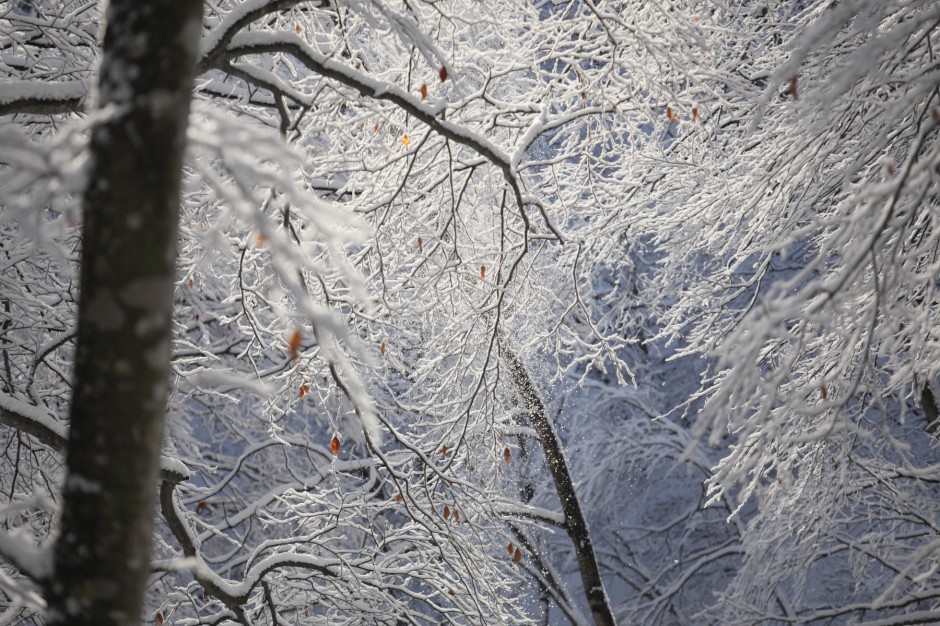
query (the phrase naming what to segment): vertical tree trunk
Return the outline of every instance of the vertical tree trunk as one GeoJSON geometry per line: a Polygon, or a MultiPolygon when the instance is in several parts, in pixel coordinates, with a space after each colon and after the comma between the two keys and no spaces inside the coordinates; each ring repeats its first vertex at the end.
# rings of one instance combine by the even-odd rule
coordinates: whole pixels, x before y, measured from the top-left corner
{"type": "Polygon", "coordinates": [[[55,551],[54,572],[47,584],[48,624],[123,626],[139,623],[143,590],[150,568],[152,524],[167,392],[181,168],[203,5],[195,0],[111,0],[108,11],[96,114],[102,117],[93,130],[90,147],[92,162],[85,194],[79,320],[61,532],[55,551]]]}

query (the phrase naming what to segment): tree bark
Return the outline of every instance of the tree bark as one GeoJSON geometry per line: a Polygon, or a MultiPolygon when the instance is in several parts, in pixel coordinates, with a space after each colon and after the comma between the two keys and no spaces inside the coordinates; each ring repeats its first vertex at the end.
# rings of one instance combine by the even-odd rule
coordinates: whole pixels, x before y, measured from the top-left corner
{"type": "Polygon", "coordinates": [[[201,22],[202,3],[191,0],[111,0],[108,10],[96,116],[101,116],[92,133],[90,147],[92,164],[83,200],[84,216],[79,319],[60,537],[55,548],[53,574],[46,584],[49,624],[115,626],[139,623],[144,586],[150,572],[152,527],[167,392],[181,170],[201,22]]]}
{"type": "Polygon", "coordinates": [[[578,499],[562,445],[535,386],[524,365],[517,355],[508,347],[507,342],[501,339],[499,347],[506,360],[511,378],[522,398],[533,427],[544,450],[546,458],[565,517],[565,528],[574,546],[584,591],[596,626],[616,626],[616,622],[603,584],[587,521],[578,499]]]}

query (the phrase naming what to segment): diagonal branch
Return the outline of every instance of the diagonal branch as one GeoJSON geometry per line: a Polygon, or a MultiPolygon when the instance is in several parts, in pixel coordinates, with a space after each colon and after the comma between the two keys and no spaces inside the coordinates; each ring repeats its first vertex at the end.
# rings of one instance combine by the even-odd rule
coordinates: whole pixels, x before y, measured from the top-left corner
{"type": "Polygon", "coordinates": [[[520,546],[524,548],[531,562],[524,561],[525,568],[534,579],[547,591],[558,607],[565,615],[573,626],[588,626],[588,619],[577,606],[569,595],[566,586],[559,580],[550,564],[542,558],[540,552],[524,533],[522,528],[512,524],[508,524],[520,546]]]}
{"type": "Polygon", "coordinates": [[[522,398],[542,446],[565,516],[565,528],[574,546],[586,598],[597,626],[617,626],[604,586],[587,521],[580,505],[562,445],[535,385],[520,358],[509,347],[505,338],[499,337],[499,347],[506,360],[511,378],[522,398]]]}
{"type": "MultiPolygon", "coordinates": [[[[445,119],[443,102],[437,105],[426,104],[397,85],[372,78],[322,54],[293,33],[243,32],[234,36],[229,47],[217,61],[219,69],[225,69],[221,62],[252,54],[279,53],[289,54],[297,58],[310,70],[320,75],[337,81],[356,90],[363,95],[371,98],[390,102],[428,126],[441,135],[457,143],[470,147],[502,170],[506,176],[513,176],[511,156],[485,138],[445,119]]],[[[199,70],[207,71],[211,66],[202,65],[199,70]]]]}
{"type": "Polygon", "coordinates": [[[67,446],[67,428],[53,418],[52,414],[40,407],[29,404],[5,394],[0,394],[0,423],[29,435],[55,451],[64,454],[67,446]]]}
{"type": "MultiPolygon", "coordinates": [[[[517,178],[516,170],[522,152],[540,132],[541,124],[536,122],[526,135],[515,154],[511,155],[484,137],[446,119],[443,102],[433,105],[425,103],[395,84],[377,80],[320,53],[294,33],[244,32],[233,36],[226,52],[204,60],[199,70],[203,72],[215,67],[227,71],[226,62],[245,55],[271,53],[290,54],[302,62],[309,70],[352,88],[367,97],[392,103],[445,138],[471,148],[499,169],[511,189],[525,227],[527,241],[531,223],[524,208],[527,203],[517,178]]],[[[543,208],[538,205],[545,224],[560,243],[566,239],[549,219],[543,208]]]]}

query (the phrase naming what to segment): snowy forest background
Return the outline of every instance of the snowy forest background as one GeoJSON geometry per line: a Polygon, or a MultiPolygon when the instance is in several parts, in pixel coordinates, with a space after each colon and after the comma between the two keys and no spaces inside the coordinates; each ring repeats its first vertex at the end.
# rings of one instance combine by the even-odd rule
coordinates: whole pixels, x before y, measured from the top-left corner
{"type": "Polygon", "coordinates": [[[940,231],[940,3],[930,0],[204,0],[6,0],[0,14],[0,624],[515,624],[636,625],[940,624],[940,231]]]}

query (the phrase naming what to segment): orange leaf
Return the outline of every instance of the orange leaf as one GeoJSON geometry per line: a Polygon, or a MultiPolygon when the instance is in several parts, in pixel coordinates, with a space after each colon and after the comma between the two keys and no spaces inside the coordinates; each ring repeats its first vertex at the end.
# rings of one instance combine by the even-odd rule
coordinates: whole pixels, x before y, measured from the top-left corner
{"type": "Polygon", "coordinates": [[[481,274],[481,279],[485,280],[486,272],[486,267],[485,265],[481,265],[480,276],[481,274]]]}
{"type": "Polygon", "coordinates": [[[507,550],[510,555],[513,555],[515,548],[514,544],[510,541],[507,547],[507,550]]]}
{"type": "Polygon", "coordinates": [[[401,140],[405,148],[408,148],[410,143],[410,139],[409,139],[408,135],[403,135],[401,140]]]}
{"type": "Polygon", "coordinates": [[[511,459],[511,452],[509,447],[508,446],[504,448],[503,455],[504,460],[507,464],[510,463],[511,459]]]}
{"type": "Polygon", "coordinates": [[[337,435],[334,435],[331,440],[331,450],[334,457],[338,456],[340,448],[340,440],[337,435]]]}
{"type": "Polygon", "coordinates": [[[205,501],[200,501],[197,505],[195,510],[197,515],[198,515],[206,511],[207,511],[208,507],[205,501]]]}
{"type": "Polygon", "coordinates": [[[796,75],[791,77],[788,93],[792,96],[795,101],[799,101],[798,90],[798,79],[796,75]]]}
{"type": "Polygon", "coordinates": [[[295,29],[295,33],[298,35],[302,34],[301,33],[301,29],[300,25],[296,25],[295,29]]]}
{"type": "Polygon", "coordinates": [[[667,106],[665,113],[668,121],[672,121],[672,108],[667,106]]]}
{"type": "Polygon", "coordinates": [[[448,589],[448,594],[454,597],[455,593],[452,589],[448,589]]]}
{"type": "Polygon", "coordinates": [[[291,359],[295,361],[298,357],[298,352],[301,342],[302,336],[299,330],[294,330],[289,340],[288,345],[291,359]]]}
{"type": "Polygon", "coordinates": [[[402,502],[403,499],[401,494],[399,493],[400,494],[396,494],[395,498],[394,498],[396,502],[402,502]]]}
{"type": "Polygon", "coordinates": [[[158,611],[154,616],[154,623],[158,626],[162,626],[164,623],[164,619],[163,615],[161,611],[158,611]]]}
{"type": "Polygon", "coordinates": [[[439,76],[442,83],[446,81],[448,77],[448,73],[446,67],[442,66],[439,70],[439,76]]]}
{"type": "Polygon", "coordinates": [[[420,88],[421,98],[422,102],[426,100],[428,96],[428,88],[426,84],[422,84],[420,88]]]}
{"type": "Polygon", "coordinates": [[[443,509],[443,517],[445,520],[449,519],[451,512],[449,508],[449,506],[445,505],[443,509]]]}
{"type": "Polygon", "coordinates": [[[260,247],[265,245],[267,239],[265,235],[259,232],[256,236],[255,241],[256,245],[260,247]]]}
{"type": "Polygon", "coordinates": [[[522,556],[521,550],[518,549],[520,548],[516,548],[513,557],[513,561],[515,564],[519,564],[521,562],[522,556]]]}
{"type": "Polygon", "coordinates": [[[447,452],[448,449],[446,445],[443,445],[442,448],[441,452],[442,454],[442,458],[446,458],[447,452]]]}
{"type": "Polygon", "coordinates": [[[454,517],[454,521],[455,523],[459,523],[460,521],[460,516],[459,511],[455,509],[453,513],[454,517]]]}
{"type": "Polygon", "coordinates": [[[697,122],[699,118],[698,114],[698,110],[697,107],[693,107],[692,110],[692,120],[693,122],[697,122]]]}
{"type": "Polygon", "coordinates": [[[385,349],[385,344],[383,341],[380,346],[380,355],[383,356],[384,356],[386,348],[385,349]]]}
{"type": "Polygon", "coordinates": [[[194,288],[194,282],[193,278],[189,278],[188,284],[190,289],[194,288]]]}
{"type": "Polygon", "coordinates": [[[423,253],[423,239],[420,237],[418,237],[417,241],[419,249],[419,253],[423,253]]]}
{"type": "Polygon", "coordinates": [[[587,100],[587,94],[585,91],[581,91],[580,94],[581,99],[583,100],[587,100]]]}
{"type": "Polygon", "coordinates": [[[379,124],[377,123],[375,124],[374,124],[372,129],[373,133],[377,133],[379,129],[379,124]]]}
{"type": "Polygon", "coordinates": [[[299,390],[299,396],[301,399],[305,397],[306,394],[310,391],[310,387],[308,383],[304,383],[300,385],[299,390]]]}

